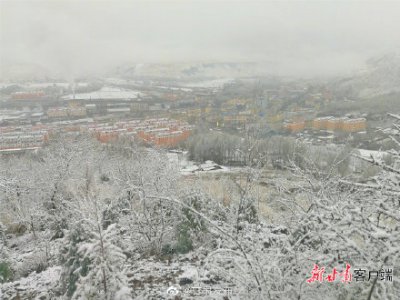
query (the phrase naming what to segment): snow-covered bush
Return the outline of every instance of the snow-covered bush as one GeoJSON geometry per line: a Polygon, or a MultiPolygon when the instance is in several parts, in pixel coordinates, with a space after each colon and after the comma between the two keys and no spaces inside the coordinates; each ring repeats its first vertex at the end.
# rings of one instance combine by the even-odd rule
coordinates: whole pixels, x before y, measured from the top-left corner
{"type": "Polygon", "coordinates": [[[3,283],[8,281],[12,279],[13,275],[13,273],[10,265],[9,262],[5,261],[1,260],[3,261],[0,261],[0,283],[3,283]]]}
{"type": "Polygon", "coordinates": [[[13,265],[13,268],[15,273],[15,277],[18,278],[29,276],[28,275],[33,272],[39,273],[46,269],[49,265],[48,258],[45,251],[42,249],[36,249],[30,253],[25,254],[22,259],[13,265]]]}
{"type": "Polygon", "coordinates": [[[83,227],[78,224],[72,227],[67,234],[64,239],[64,243],[60,251],[61,256],[60,261],[62,268],[60,283],[61,294],[65,295],[67,298],[71,298],[75,291],[77,282],[81,276],[86,276],[88,271],[88,267],[90,262],[89,259],[84,257],[83,254],[78,251],[81,243],[85,241],[89,238],[83,227]]]}
{"type": "Polygon", "coordinates": [[[91,233],[91,237],[88,241],[81,243],[78,252],[80,254],[89,261],[87,274],[81,274],[77,284],[77,288],[73,295],[73,299],[83,299],[126,300],[131,299],[131,291],[127,281],[127,277],[125,271],[125,267],[126,257],[121,249],[115,244],[118,238],[117,225],[113,224],[103,231],[102,227],[98,226],[97,230],[91,233]]]}

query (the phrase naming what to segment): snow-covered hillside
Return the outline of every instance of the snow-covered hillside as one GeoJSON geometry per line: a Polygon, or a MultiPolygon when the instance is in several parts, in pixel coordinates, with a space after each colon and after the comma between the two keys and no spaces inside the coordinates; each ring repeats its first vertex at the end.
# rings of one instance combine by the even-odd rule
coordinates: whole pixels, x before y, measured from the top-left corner
{"type": "Polygon", "coordinates": [[[248,77],[267,74],[267,70],[263,65],[255,63],[170,63],[168,64],[141,64],[125,65],[118,68],[112,72],[114,76],[126,78],[143,77],[158,77],[178,79],[209,78],[229,78],[248,77]]]}
{"type": "Polygon", "coordinates": [[[366,63],[366,68],[354,76],[350,78],[343,79],[334,83],[334,89],[340,92],[346,92],[353,96],[361,98],[371,98],[377,96],[400,92],[400,53],[393,53],[369,59],[366,63]]]}

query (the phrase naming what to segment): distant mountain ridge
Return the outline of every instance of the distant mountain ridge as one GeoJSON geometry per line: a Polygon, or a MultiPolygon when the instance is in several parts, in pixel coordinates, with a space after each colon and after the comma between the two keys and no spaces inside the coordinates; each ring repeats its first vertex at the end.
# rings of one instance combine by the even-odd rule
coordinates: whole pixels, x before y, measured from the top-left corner
{"type": "Polygon", "coordinates": [[[50,71],[43,67],[39,65],[35,64],[21,63],[16,64],[8,65],[2,65],[0,69],[0,80],[17,81],[43,81],[54,76],[50,71]]]}
{"type": "Polygon", "coordinates": [[[233,78],[258,76],[267,74],[268,68],[264,65],[252,62],[244,63],[222,62],[218,62],[216,63],[169,63],[163,64],[159,63],[126,65],[116,68],[112,73],[113,76],[125,78],[146,77],[155,77],[177,79],[215,78],[233,78]]]}
{"type": "Polygon", "coordinates": [[[360,98],[370,98],[378,96],[391,94],[400,93],[400,53],[393,53],[369,59],[366,63],[366,68],[352,77],[335,81],[332,88],[338,92],[350,95],[350,96],[360,98]]]}

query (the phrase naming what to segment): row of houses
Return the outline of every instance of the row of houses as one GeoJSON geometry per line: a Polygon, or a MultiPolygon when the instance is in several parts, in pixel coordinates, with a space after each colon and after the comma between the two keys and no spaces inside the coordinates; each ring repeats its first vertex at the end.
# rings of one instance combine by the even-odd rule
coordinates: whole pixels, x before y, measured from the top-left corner
{"type": "Polygon", "coordinates": [[[48,141],[49,136],[47,131],[41,130],[28,132],[23,131],[19,132],[0,132],[0,151],[16,151],[30,149],[34,149],[41,148],[46,141],[48,141]]]}
{"type": "Polygon", "coordinates": [[[293,133],[300,132],[306,129],[320,130],[324,130],[332,132],[339,131],[348,133],[361,132],[366,130],[367,126],[365,118],[349,118],[345,117],[341,118],[329,117],[322,117],[311,120],[291,122],[285,124],[284,128],[288,131],[293,133]]]}
{"type": "Polygon", "coordinates": [[[176,120],[172,120],[167,118],[157,118],[159,119],[136,120],[118,122],[112,125],[106,124],[88,127],[87,130],[101,142],[110,142],[116,140],[122,136],[129,137],[135,137],[150,145],[161,147],[174,147],[189,137],[193,128],[188,123],[176,120]]]}
{"type": "Polygon", "coordinates": [[[75,102],[70,101],[69,106],[64,106],[54,107],[48,108],[46,113],[49,118],[58,119],[66,119],[71,118],[84,117],[88,115],[97,114],[126,114],[146,112],[152,112],[165,111],[171,108],[167,105],[164,105],[160,103],[154,103],[150,104],[145,102],[135,102],[131,104],[123,103],[98,103],[83,104],[75,102]]]}
{"type": "Polygon", "coordinates": [[[76,117],[85,117],[87,113],[85,107],[54,107],[48,109],[47,112],[48,117],[53,118],[57,118],[76,117]]]}
{"type": "Polygon", "coordinates": [[[5,151],[36,149],[42,147],[52,134],[60,132],[74,134],[83,133],[87,133],[103,143],[107,143],[114,142],[123,137],[133,139],[138,139],[150,145],[160,147],[174,147],[189,137],[192,131],[193,127],[186,122],[164,118],[153,119],[122,121],[111,123],[97,123],[90,119],[81,119],[83,122],[55,122],[44,125],[30,126],[16,126],[0,127],[0,150],[5,151]]]}
{"type": "Polygon", "coordinates": [[[190,129],[174,130],[167,128],[161,128],[157,129],[143,131],[139,131],[137,136],[147,143],[152,144],[159,147],[171,147],[175,146],[184,141],[190,136],[191,131],[190,129]]]}
{"type": "Polygon", "coordinates": [[[42,91],[30,91],[28,92],[16,92],[11,94],[11,99],[14,100],[35,100],[44,98],[47,95],[42,91]]]}

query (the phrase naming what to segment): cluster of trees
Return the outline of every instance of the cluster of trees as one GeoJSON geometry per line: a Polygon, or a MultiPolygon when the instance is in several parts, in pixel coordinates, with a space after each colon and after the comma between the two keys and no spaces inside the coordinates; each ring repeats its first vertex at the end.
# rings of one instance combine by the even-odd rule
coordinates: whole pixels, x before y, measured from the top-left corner
{"type": "Polygon", "coordinates": [[[304,151],[305,147],[297,142],[294,138],[276,136],[266,139],[261,139],[259,133],[250,131],[246,132],[245,136],[241,137],[217,131],[202,133],[200,132],[194,135],[188,140],[187,145],[189,153],[189,159],[196,161],[203,162],[207,160],[211,160],[220,164],[233,164],[248,165],[256,162],[264,164],[272,163],[277,161],[286,162],[296,153],[304,151]]]}
{"type": "Polygon", "coordinates": [[[188,142],[187,142],[190,160],[203,162],[209,160],[211,160],[219,164],[223,164],[230,160],[241,147],[242,141],[240,137],[222,133],[223,132],[212,132],[208,133],[202,134],[197,134],[189,138],[188,142]]]}
{"type": "MultiPolygon", "coordinates": [[[[310,277],[313,263],[331,270],[335,267],[344,270],[348,262],[354,268],[379,271],[390,269],[394,269],[394,277],[398,274],[395,266],[400,265],[400,169],[400,145],[398,137],[391,137],[397,147],[391,151],[393,160],[389,162],[384,159],[357,157],[356,158],[378,167],[380,172],[368,181],[362,183],[352,180],[342,174],[343,162],[349,159],[347,154],[337,153],[334,158],[326,159],[321,165],[321,159],[301,152],[289,158],[289,165],[285,167],[298,178],[290,189],[286,181],[274,180],[279,193],[277,201],[285,207],[287,212],[278,224],[265,224],[262,220],[243,222],[241,226],[245,231],[235,233],[233,224],[228,222],[226,231],[235,238],[230,241],[226,240],[225,249],[217,249],[215,255],[210,255],[214,262],[218,259],[221,267],[228,257],[233,258],[235,274],[235,285],[259,290],[262,297],[269,299],[314,299],[323,294],[325,299],[352,299],[356,297],[362,299],[395,299],[399,295],[400,285],[396,278],[392,284],[382,280],[378,276],[367,282],[357,283],[353,285],[307,284],[305,278],[310,277]]],[[[242,201],[246,202],[252,199],[251,194],[243,193],[242,201]]],[[[393,124],[399,130],[399,125],[393,124]]]]}
{"type": "Polygon", "coordinates": [[[349,172],[351,148],[347,147],[341,147],[337,146],[329,147],[322,147],[305,144],[290,137],[274,136],[267,139],[259,137],[258,132],[247,132],[244,137],[240,137],[220,132],[197,133],[188,140],[187,144],[189,155],[189,159],[200,162],[210,160],[220,164],[228,165],[257,166],[269,166],[280,169],[288,166],[294,161],[301,168],[306,168],[305,158],[312,158],[313,162],[320,168],[324,168],[328,165],[330,165],[336,160],[340,161],[336,166],[339,170],[341,175],[345,175],[349,172]]]}
{"type": "MultiPolygon", "coordinates": [[[[394,283],[379,280],[350,284],[306,284],[314,263],[329,268],[343,269],[348,262],[354,267],[377,270],[400,265],[400,151],[399,137],[391,137],[396,145],[390,165],[380,160],[356,157],[380,168],[379,174],[367,182],[360,183],[343,176],[341,166],[348,156],[339,152],[327,159],[300,150],[288,156],[284,168],[291,172],[297,179],[290,188],[275,178],[269,187],[277,189],[279,197],[273,200],[285,207],[286,215],[276,223],[266,220],[259,209],[258,183],[262,172],[261,160],[264,154],[256,139],[247,139],[247,145],[242,150],[246,158],[241,179],[229,178],[222,182],[228,191],[228,198],[219,203],[195,181],[183,183],[176,166],[170,164],[164,153],[127,144],[104,146],[82,136],[73,140],[55,142],[36,154],[1,158],[0,179],[0,280],[5,282],[29,275],[29,270],[24,272],[14,266],[15,262],[9,255],[9,240],[15,235],[31,236],[44,255],[29,264],[39,271],[55,266],[61,266],[61,277],[52,294],[61,299],[149,299],[148,291],[136,291],[129,278],[135,277],[134,262],[151,256],[157,259],[178,259],[181,254],[203,250],[205,255],[198,264],[200,279],[206,278],[209,283],[218,281],[235,286],[235,291],[245,292],[248,299],[312,299],[323,294],[325,299],[352,299],[356,296],[362,299],[395,299],[400,289],[395,267],[394,283]]],[[[230,145],[218,136],[212,136],[214,142],[230,145]]],[[[13,291],[7,290],[2,293],[9,296],[13,291]]]]}
{"type": "MultiPolygon", "coordinates": [[[[52,295],[72,299],[131,299],[134,294],[128,281],[129,268],[138,257],[151,255],[160,258],[165,255],[176,255],[189,252],[194,248],[194,236],[201,240],[201,235],[206,229],[205,223],[190,211],[191,206],[201,209],[199,191],[179,185],[179,172],[174,165],[170,164],[165,153],[146,148],[139,148],[133,144],[102,145],[85,136],[80,136],[73,140],[59,140],[38,152],[17,157],[7,156],[1,158],[0,195],[1,245],[0,273],[2,282],[12,281],[27,276],[33,271],[40,272],[54,266],[62,266],[60,284],[52,291],[52,295]],[[11,240],[18,235],[29,240],[33,239],[36,248],[23,268],[7,254],[11,252],[11,240]]],[[[14,293],[4,295],[14,297],[14,293]]]]}

